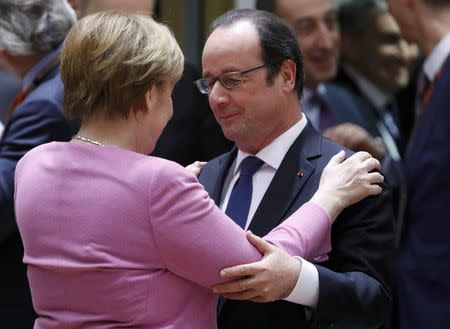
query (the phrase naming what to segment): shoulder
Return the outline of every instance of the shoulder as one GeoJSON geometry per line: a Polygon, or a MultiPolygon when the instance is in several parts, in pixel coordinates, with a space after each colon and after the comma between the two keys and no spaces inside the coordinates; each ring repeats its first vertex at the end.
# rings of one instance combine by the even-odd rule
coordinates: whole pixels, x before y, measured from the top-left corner
{"type": "Polygon", "coordinates": [[[26,152],[22,158],[18,162],[16,168],[16,177],[25,167],[25,169],[29,167],[31,168],[37,165],[42,161],[45,160],[49,161],[52,153],[56,152],[57,154],[61,149],[61,143],[55,142],[52,142],[39,145],[26,152]]]}
{"type": "Polygon", "coordinates": [[[179,188],[186,184],[198,182],[195,175],[185,168],[177,163],[172,161],[157,157],[151,156],[142,156],[134,169],[137,173],[141,173],[144,175],[150,175],[151,184],[162,188],[165,186],[170,186],[170,188],[179,188]]]}
{"type": "Polygon", "coordinates": [[[220,155],[208,161],[202,169],[199,176],[199,180],[202,184],[208,181],[212,180],[214,181],[220,174],[224,166],[229,166],[231,159],[235,159],[234,158],[238,149],[234,147],[231,151],[220,155]]]}

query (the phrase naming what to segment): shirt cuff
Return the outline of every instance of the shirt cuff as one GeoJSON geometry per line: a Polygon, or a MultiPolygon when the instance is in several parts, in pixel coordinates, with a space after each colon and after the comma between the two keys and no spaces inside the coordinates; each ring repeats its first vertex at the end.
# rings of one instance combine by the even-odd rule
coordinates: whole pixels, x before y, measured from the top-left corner
{"type": "Polygon", "coordinates": [[[315,308],[317,305],[319,293],[319,277],[318,272],[315,266],[311,263],[307,261],[300,257],[294,257],[302,263],[302,265],[299,277],[296,285],[288,297],[287,296],[284,300],[313,308],[315,308]]]}

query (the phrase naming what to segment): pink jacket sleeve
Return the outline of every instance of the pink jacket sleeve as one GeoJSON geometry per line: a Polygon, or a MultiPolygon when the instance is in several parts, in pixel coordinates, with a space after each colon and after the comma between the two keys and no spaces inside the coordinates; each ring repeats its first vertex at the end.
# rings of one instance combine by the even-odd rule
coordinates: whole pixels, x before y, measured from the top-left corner
{"type": "MultiPolygon", "coordinates": [[[[209,197],[207,193],[194,176],[181,167],[175,164],[170,164],[152,181],[149,188],[148,215],[154,240],[162,259],[169,270],[200,285],[209,287],[223,281],[219,275],[219,270],[230,266],[257,261],[261,259],[261,254],[248,242],[244,231],[222,212],[209,197]]],[[[331,226],[329,217],[321,208],[311,203],[307,203],[265,237],[271,243],[284,249],[292,255],[296,255],[310,260],[327,253],[330,249],[330,230],[331,226]]]]}

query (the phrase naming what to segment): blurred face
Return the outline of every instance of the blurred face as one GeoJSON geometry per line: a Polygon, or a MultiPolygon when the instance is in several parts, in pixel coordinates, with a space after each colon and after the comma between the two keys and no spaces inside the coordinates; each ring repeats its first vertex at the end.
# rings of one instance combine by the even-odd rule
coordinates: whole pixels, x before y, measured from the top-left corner
{"type": "Polygon", "coordinates": [[[354,43],[358,42],[359,53],[355,55],[360,60],[358,69],[370,80],[380,88],[389,93],[394,93],[408,84],[409,78],[409,72],[408,68],[409,62],[409,46],[401,36],[399,27],[390,13],[385,12],[375,16],[370,27],[365,32],[364,36],[353,41],[354,43]]]}
{"type": "Polygon", "coordinates": [[[401,0],[388,0],[390,12],[393,16],[398,24],[403,35],[406,40],[410,42],[416,42],[414,32],[418,29],[415,25],[415,20],[412,12],[410,7],[404,5],[401,0]]]}
{"type": "Polygon", "coordinates": [[[337,70],[339,47],[340,40],[336,12],[332,5],[331,0],[278,0],[276,3],[276,9],[275,13],[289,22],[296,32],[297,39],[304,56],[305,85],[310,88],[314,88],[317,84],[334,78],[337,70]]]}
{"type": "MultiPolygon", "coordinates": [[[[218,80],[213,83],[208,96],[211,108],[226,137],[235,142],[241,150],[251,153],[256,153],[281,134],[289,124],[289,120],[283,111],[283,91],[281,73],[276,76],[272,84],[268,84],[266,79],[267,71],[265,67],[244,74],[245,82],[235,89],[226,89],[218,80]]],[[[229,27],[220,27],[214,30],[206,42],[203,52],[202,60],[203,78],[216,78],[220,75],[230,72],[246,70],[263,64],[256,28],[248,22],[239,22],[229,27]]]]}

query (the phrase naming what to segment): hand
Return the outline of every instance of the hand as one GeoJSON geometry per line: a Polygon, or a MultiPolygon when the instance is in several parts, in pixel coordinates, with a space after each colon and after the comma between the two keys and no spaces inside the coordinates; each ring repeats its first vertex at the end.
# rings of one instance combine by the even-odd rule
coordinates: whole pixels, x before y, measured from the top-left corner
{"type": "Polygon", "coordinates": [[[359,126],[352,123],[345,123],[326,129],[323,133],[324,136],[328,138],[333,140],[339,144],[344,146],[355,152],[361,151],[365,151],[369,153],[374,157],[380,160],[383,158],[385,152],[385,148],[383,143],[379,141],[368,133],[365,129],[359,126]]]}
{"type": "Polygon", "coordinates": [[[223,294],[226,298],[240,300],[251,300],[257,302],[268,302],[285,298],[289,295],[296,285],[301,269],[301,262],[292,257],[285,252],[272,245],[248,230],[247,235],[248,240],[264,255],[261,261],[253,263],[234,266],[221,270],[220,274],[222,278],[234,281],[232,281],[214,286],[213,293],[223,294]]]}
{"type": "Polygon", "coordinates": [[[206,163],[207,162],[196,161],[195,162],[185,167],[186,169],[190,171],[197,177],[198,177],[200,173],[202,168],[206,163]]]}
{"type": "Polygon", "coordinates": [[[345,157],[345,152],[341,151],[332,157],[327,165],[323,170],[318,189],[311,200],[323,208],[330,216],[333,222],[342,210],[370,195],[375,195],[381,193],[382,189],[379,185],[384,181],[384,177],[378,172],[370,172],[380,168],[380,163],[367,152],[357,152],[344,161],[345,157]]]}

